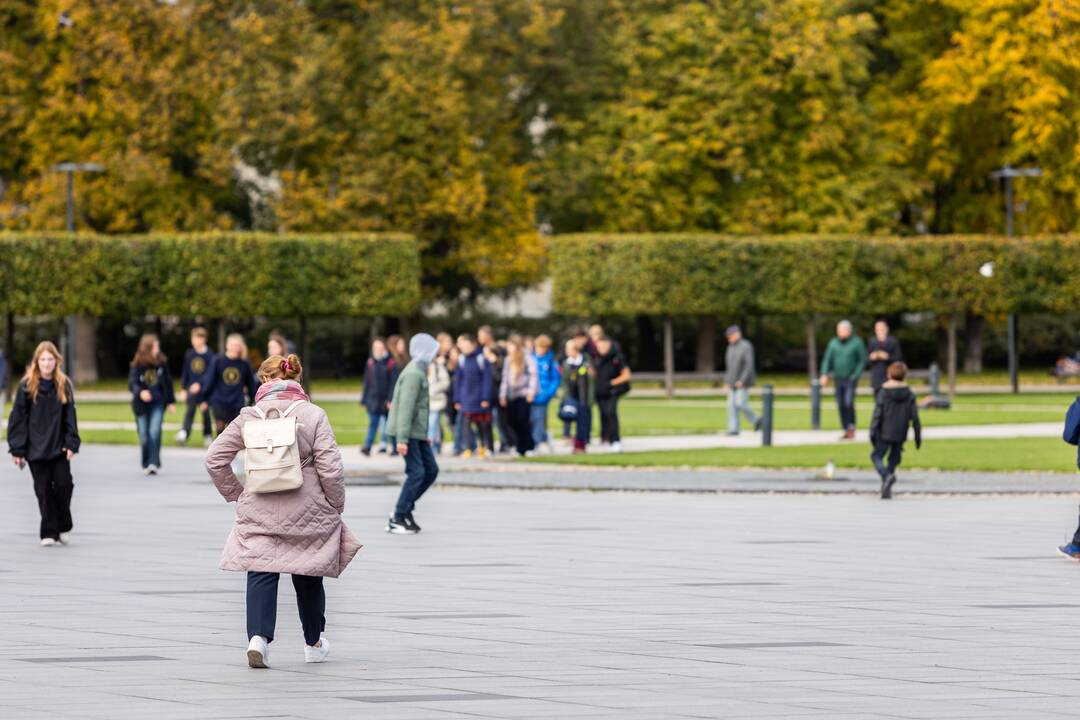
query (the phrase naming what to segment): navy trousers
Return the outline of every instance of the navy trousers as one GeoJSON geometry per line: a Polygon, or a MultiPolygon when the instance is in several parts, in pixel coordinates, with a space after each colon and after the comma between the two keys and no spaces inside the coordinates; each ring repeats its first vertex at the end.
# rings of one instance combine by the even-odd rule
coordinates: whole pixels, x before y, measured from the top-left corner
{"type": "Polygon", "coordinates": [[[400,519],[413,511],[415,504],[436,480],[439,469],[430,445],[426,440],[410,438],[405,456],[406,478],[401,490],[395,511],[395,516],[400,519]]]}
{"type": "MultiPolygon", "coordinates": [[[[269,643],[273,640],[276,624],[278,586],[280,574],[267,572],[247,572],[247,630],[249,639],[256,635],[263,636],[269,643]]],[[[306,644],[312,646],[318,643],[325,626],[325,594],[322,577],[298,575],[291,575],[296,595],[298,608],[306,644]]]]}

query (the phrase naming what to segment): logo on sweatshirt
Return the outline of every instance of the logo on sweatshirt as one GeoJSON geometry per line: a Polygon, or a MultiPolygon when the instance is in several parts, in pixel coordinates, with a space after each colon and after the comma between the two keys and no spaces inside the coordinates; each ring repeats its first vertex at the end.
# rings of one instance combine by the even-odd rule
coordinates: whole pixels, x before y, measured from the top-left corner
{"type": "Polygon", "coordinates": [[[158,379],[157,373],[157,369],[148,369],[144,371],[142,380],[145,385],[151,386],[156,384],[158,379]]]}
{"type": "Polygon", "coordinates": [[[222,376],[223,382],[228,385],[235,385],[239,383],[241,378],[241,374],[239,369],[233,366],[229,366],[224,369],[222,376]]]}
{"type": "Polygon", "coordinates": [[[207,365],[203,357],[194,357],[190,363],[190,368],[193,374],[200,375],[205,371],[207,365]]]}

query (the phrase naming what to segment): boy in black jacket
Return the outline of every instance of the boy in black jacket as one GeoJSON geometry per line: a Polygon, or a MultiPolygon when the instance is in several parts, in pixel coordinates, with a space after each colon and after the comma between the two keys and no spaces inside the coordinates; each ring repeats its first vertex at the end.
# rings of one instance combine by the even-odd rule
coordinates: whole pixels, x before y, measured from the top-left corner
{"type": "Polygon", "coordinates": [[[204,445],[208,445],[214,439],[209,409],[199,410],[204,398],[203,393],[213,369],[215,354],[208,346],[208,331],[202,327],[195,327],[191,333],[191,347],[186,351],[181,379],[181,401],[187,403],[182,428],[176,435],[176,441],[180,444],[185,444],[190,436],[196,412],[201,412],[203,425],[204,445]]]}
{"type": "Polygon", "coordinates": [[[916,450],[921,447],[921,428],[915,395],[906,384],[907,366],[902,362],[894,362],[887,369],[888,379],[883,385],[877,396],[870,428],[870,437],[873,448],[871,459],[882,480],[881,499],[889,499],[896,480],[895,472],[901,461],[903,446],[907,437],[909,425],[913,426],[916,450]],[[888,466],[882,461],[888,453],[888,466]]]}

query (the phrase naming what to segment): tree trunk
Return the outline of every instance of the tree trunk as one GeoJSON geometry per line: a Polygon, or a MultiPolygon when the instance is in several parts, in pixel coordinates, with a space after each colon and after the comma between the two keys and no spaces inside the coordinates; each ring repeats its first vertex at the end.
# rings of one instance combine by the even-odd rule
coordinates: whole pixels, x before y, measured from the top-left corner
{"type": "Polygon", "coordinates": [[[660,369],[661,351],[657,343],[655,330],[651,317],[647,315],[636,315],[635,320],[638,337],[638,354],[635,365],[643,371],[660,369]]]}
{"type": "Polygon", "coordinates": [[[957,359],[957,323],[955,314],[951,314],[948,319],[947,362],[948,387],[949,397],[954,398],[956,389],[957,359]]]}
{"type": "Polygon", "coordinates": [[[73,381],[76,385],[98,381],[97,356],[97,320],[93,317],[80,315],[75,317],[75,336],[74,341],[75,347],[73,381]]]}
{"type": "Polygon", "coordinates": [[[673,324],[670,317],[665,317],[663,322],[664,338],[664,380],[666,397],[670,399],[674,396],[674,351],[673,324]]]}
{"type": "Polygon", "coordinates": [[[984,317],[968,312],[965,319],[963,369],[965,373],[980,373],[983,369],[983,344],[985,321],[984,317]]]}
{"type": "Polygon", "coordinates": [[[226,328],[224,319],[218,321],[218,330],[217,355],[225,355],[226,335],[226,328]]]}
{"type": "Polygon", "coordinates": [[[9,381],[6,387],[7,400],[10,401],[13,395],[14,387],[17,383],[15,380],[15,376],[12,370],[14,357],[15,318],[14,313],[8,312],[7,317],[4,350],[6,355],[8,376],[9,381]]]}
{"type": "Polygon", "coordinates": [[[695,368],[698,373],[709,373],[714,372],[716,367],[715,358],[716,328],[717,324],[715,316],[702,316],[699,320],[699,329],[695,368]]]}
{"type": "MultiPolygon", "coordinates": [[[[307,317],[301,316],[299,319],[299,346],[301,358],[301,363],[306,365],[309,368],[313,367],[308,344],[309,337],[307,321],[307,317]]],[[[310,396],[311,390],[310,371],[302,374],[302,385],[310,396]]]]}
{"type": "Polygon", "coordinates": [[[806,335],[808,359],[808,374],[811,382],[818,378],[817,354],[816,331],[816,316],[812,315],[807,319],[806,330],[806,335]]]}

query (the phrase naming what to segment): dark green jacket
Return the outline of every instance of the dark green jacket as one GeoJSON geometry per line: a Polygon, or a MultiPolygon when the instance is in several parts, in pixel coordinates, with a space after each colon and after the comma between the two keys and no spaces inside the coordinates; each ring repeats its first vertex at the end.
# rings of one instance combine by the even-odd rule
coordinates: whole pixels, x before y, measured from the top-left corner
{"type": "Polygon", "coordinates": [[[822,362],[821,371],[822,375],[833,373],[835,378],[842,379],[856,379],[863,373],[867,360],[867,350],[861,338],[853,335],[843,342],[836,336],[829,341],[822,362]]]}
{"type": "Polygon", "coordinates": [[[416,362],[410,362],[400,374],[395,385],[389,414],[386,425],[386,434],[392,437],[398,442],[406,442],[410,439],[426,439],[429,410],[429,386],[426,372],[416,362]]]}

